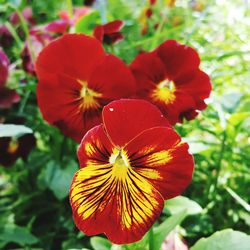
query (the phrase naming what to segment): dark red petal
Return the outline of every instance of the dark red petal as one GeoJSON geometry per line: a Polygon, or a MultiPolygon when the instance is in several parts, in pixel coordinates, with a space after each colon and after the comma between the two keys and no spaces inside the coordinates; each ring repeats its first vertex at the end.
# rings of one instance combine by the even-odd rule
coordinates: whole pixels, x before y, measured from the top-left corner
{"type": "Polygon", "coordinates": [[[103,125],[98,125],[100,126],[96,126],[87,132],[83,138],[77,152],[80,168],[83,168],[90,164],[98,165],[107,164],[109,163],[109,158],[112,151],[113,146],[104,131],[103,125]]]}
{"type": "Polygon", "coordinates": [[[122,100],[114,101],[104,107],[102,115],[103,115],[103,121],[108,134],[113,143],[121,148],[125,145],[136,136],[143,131],[150,128],[158,126],[169,126],[169,122],[167,120],[155,106],[148,102],[143,100],[123,99],[122,100]]]}
{"type": "Polygon", "coordinates": [[[89,80],[89,87],[95,90],[103,95],[103,98],[109,100],[109,101],[122,98],[129,97],[135,94],[135,83],[134,78],[130,71],[124,62],[118,58],[112,55],[107,55],[103,61],[94,71],[91,76],[89,80]]]}
{"type": "Polygon", "coordinates": [[[116,43],[124,39],[124,37],[122,33],[120,32],[115,32],[115,33],[104,35],[103,42],[109,45],[115,44],[116,43]]]}
{"type": "Polygon", "coordinates": [[[130,67],[132,71],[137,71],[143,73],[152,81],[156,83],[158,83],[163,80],[165,79],[165,69],[164,65],[160,59],[154,54],[156,53],[144,53],[139,55],[138,55],[131,64],[130,67]]]}
{"type": "Polygon", "coordinates": [[[159,57],[162,61],[164,63],[167,75],[170,80],[178,81],[178,79],[182,78],[182,79],[191,72],[195,72],[198,68],[200,63],[199,55],[197,53],[193,48],[183,45],[179,44],[177,41],[173,40],[168,40],[160,45],[155,51],[155,52],[159,57]]]}
{"type": "Polygon", "coordinates": [[[4,86],[8,77],[8,68],[10,63],[8,58],[7,56],[1,48],[0,49],[0,88],[4,86]]]}
{"type": "Polygon", "coordinates": [[[61,73],[68,75],[76,79],[87,80],[97,65],[102,62],[105,56],[103,49],[100,43],[96,39],[86,36],[82,34],[67,34],[50,43],[48,46],[46,46],[40,54],[36,62],[36,69],[39,79],[41,76],[41,69],[50,73],[56,74],[61,73]]]}
{"type": "Polygon", "coordinates": [[[181,91],[186,91],[184,92],[188,93],[194,97],[194,99],[198,101],[203,100],[209,97],[211,90],[212,89],[209,77],[206,73],[200,70],[198,70],[193,77],[189,80],[178,85],[178,89],[181,91]]]}
{"type": "Polygon", "coordinates": [[[69,23],[68,20],[62,19],[60,20],[56,20],[49,23],[49,24],[45,26],[45,30],[49,32],[58,33],[62,34],[66,33],[69,27],[69,23]]]}
{"type": "Polygon", "coordinates": [[[124,23],[124,22],[120,20],[116,20],[114,21],[113,21],[103,25],[104,33],[106,34],[110,34],[115,32],[120,31],[120,30],[122,27],[124,23]]]}
{"type": "Polygon", "coordinates": [[[10,108],[13,104],[18,102],[20,101],[20,97],[16,92],[16,91],[11,89],[5,88],[0,88],[0,109],[5,109],[10,108]]]}
{"type": "Polygon", "coordinates": [[[101,25],[99,25],[95,27],[93,34],[94,37],[101,42],[103,41],[104,31],[103,26],[101,25]]]}
{"type": "Polygon", "coordinates": [[[161,127],[157,127],[146,130],[129,142],[124,149],[127,153],[131,165],[135,171],[150,182],[161,194],[166,199],[172,198],[182,193],[190,182],[192,178],[194,163],[192,156],[188,152],[188,144],[181,141],[180,136],[171,128],[161,127]]]}

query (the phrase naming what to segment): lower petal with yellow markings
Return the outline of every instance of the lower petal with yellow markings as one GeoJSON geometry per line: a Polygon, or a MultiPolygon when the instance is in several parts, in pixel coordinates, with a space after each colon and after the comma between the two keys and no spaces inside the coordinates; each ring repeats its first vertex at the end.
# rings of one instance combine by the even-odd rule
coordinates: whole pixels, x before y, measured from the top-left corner
{"type": "Polygon", "coordinates": [[[119,164],[109,164],[97,166],[91,165],[81,169],[76,174],[71,185],[70,198],[74,219],[77,227],[87,235],[92,235],[101,233],[105,233],[110,240],[114,243],[119,244],[131,243],[140,240],[159,216],[162,210],[164,201],[160,193],[146,179],[136,172],[129,166],[123,166],[119,164]],[[121,168],[122,174],[119,174],[119,168],[121,168]]]}
{"type": "Polygon", "coordinates": [[[171,198],[181,194],[190,182],[192,178],[194,164],[192,156],[188,153],[188,144],[181,141],[180,137],[173,129],[164,127],[157,127],[146,130],[129,142],[124,149],[126,151],[133,169],[137,174],[146,179],[158,190],[165,199],[171,198]]]}

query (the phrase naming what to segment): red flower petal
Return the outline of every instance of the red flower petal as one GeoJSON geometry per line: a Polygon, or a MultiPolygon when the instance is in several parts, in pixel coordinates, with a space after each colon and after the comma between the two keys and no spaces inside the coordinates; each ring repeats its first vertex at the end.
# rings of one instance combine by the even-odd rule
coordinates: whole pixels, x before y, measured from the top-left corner
{"type": "Polygon", "coordinates": [[[200,70],[199,69],[191,79],[187,80],[181,84],[178,85],[178,89],[181,91],[186,91],[184,92],[188,93],[194,97],[194,99],[199,100],[203,100],[209,97],[211,90],[212,89],[209,77],[206,73],[200,70]]]}
{"type": "Polygon", "coordinates": [[[122,147],[140,133],[146,129],[158,126],[169,126],[167,119],[165,119],[159,110],[153,105],[143,100],[120,100],[118,101],[114,101],[108,105],[104,107],[103,112],[103,121],[106,129],[113,143],[118,146],[122,147]]]}
{"type": "Polygon", "coordinates": [[[109,34],[119,31],[122,27],[124,23],[124,22],[120,20],[116,20],[114,21],[113,21],[103,25],[104,30],[105,34],[109,34]]]}
{"type": "Polygon", "coordinates": [[[188,152],[188,144],[182,142],[180,137],[172,128],[162,127],[157,127],[146,130],[129,142],[124,149],[127,153],[131,165],[137,173],[148,180],[161,194],[166,200],[181,194],[190,182],[192,178],[194,163],[192,156],[188,152]]]}
{"type": "Polygon", "coordinates": [[[80,34],[67,34],[57,39],[49,44],[40,54],[37,60],[36,65],[36,69],[39,78],[39,72],[42,68],[48,72],[56,74],[64,72],[63,73],[72,77],[76,79],[87,80],[97,65],[103,60],[105,56],[104,51],[100,43],[96,39],[80,34]]]}
{"type": "Polygon", "coordinates": [[[163,62],[165,66],[167,77],[171,80],[177,81],[181,78],[185,78],[186,75],[198,70],[198,69],[200,62],[199,56],[197,53],[193,48],[183,45],[180,44],[174,40],[168,40],[159,46],[155,51],[155,52],[163,62]]]}
{"type": "Polygon", "coordinates": [[[0,49],[0,88],[4,86],[7,80],[8,76],[8,68],[10,63],[8,58],[7,56],[1,48],[0,49]]]}
{"type": "Polygon", "coordinates": [[[49,32],[58,33],[62,34],[66,33],[70,25],[68,20],[62,19],[61,20],[57,20],[50,22],[47,26],[46,24],[45,30],[49,32]]]}
{"type": "MultiPolygon", "coordinates": [[[[102,63],[96,67],[89,80],[89,87],[94,89],[98,92],[103,94],[103,98],[104,98],[110,101],[111,100],[117,99],[134,95],[135,93],[135,83],[134,78],[130,71],[127,67],[125,63],[118,58],[112,55],[107,55],[102,63]]],[[[105,105],[108,103],[106,101],[105,105]]]]}
{"type": "Polygon", "coordinates": [[[115,43],[118,41],[123,39],[123,35],[119,32],[123,25],[123,21],[119,20],[114,20],[116,21],[113,21],[103,25],[100,25],[96,26],[93,33],[94,37],[100,41],[110,45],[115,43]]]}
{"type": "MultiPolygon", "coordinates": [[[[139,72],[144,73],[149,80],[155,83],[157,83],[165,79],[166,74],[164,65],[160,59],[154,54],[156,53],[145,53],[138,55],[131,64],[130,67],[133,72],[139,72]]],[[[139,84],[139,92],[144,87],[143,84],[139,84]]]]}
{"type": "Polygon", "coordinates": [[[103,41],[104,31],[104,29],[102,25],[99,25],[94,28],[93,36],[98,40],[101,42],[103,41]]]}
{"type": "Polygon", "coordinates": [[[97,165],[108,164],[109,162],[110,152],[112,152],[112,148],[114,147],[108,138],[108,137],[104,131],[103,125],[98,125],[100,126],[96,126],[87,132],[83,138],[81,143],[78,149],[77,153],[80,165],[81,168],[91,164],[93,165],[97,165]]]}

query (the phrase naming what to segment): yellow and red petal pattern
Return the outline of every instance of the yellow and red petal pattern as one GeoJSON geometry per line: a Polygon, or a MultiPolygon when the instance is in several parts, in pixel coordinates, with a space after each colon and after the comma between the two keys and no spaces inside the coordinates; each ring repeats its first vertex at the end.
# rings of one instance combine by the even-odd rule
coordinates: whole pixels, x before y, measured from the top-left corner
{"type": "Polygon", "coordinates": [[[77,153],[80,166],[82,168],[86,167],[88,165],[98,165],[109,164],[109,159],[111,155],[112,150],[114,147],[110,141],[103,127],[103,125],[98,125],[100,126],[96,126],[87,132],[83,138],[81,143],[78,149],[77,153]]]}
{"type": "MultiPolygon", "coordinates": [[[[104,131],[102,125],[94,128],[86,134],[81,143],[78,153],[79,160],[82,168],[76,173],[73,179],[70,191],[70,200],[72,208],[74,221],[79,229],[88,235],[93,235],[101,233],[105,233],[110,240],[114,243],[119,244],[131,243],[140,240],[153,224],[160,214],[162,210],[164,201],[161,194],[157,190],[149,181],[138,173],[120,157],[119,150],[112,145],[104,131]]],[[[126,157],[125,151],[120,153],[126,157]]]]}
{"type": "Polygon", "coordinates": [[[104,125],[96,126],[83,137],[78,152],[78,157],[81,169],[74,176],[70,190],[70,199],[75,223],[79,229],[88,235],[103,233],[115,244],[126,244],[140,240],[159,216],[163,207],[164,199],[173,197],[181,193],[191,180],[193,168],[193,158],[188,152],[188,147],[172,129],[163,117],[158,109],[148,102],[140,100],[124,100],[114,101],[104,108],[103,113],[104,125]],[[115,112],[113,117],[109,112],[115,112]]]}
{"type": "Polygon", "coordinates": [[[120,99],[122,100],[114,101],[103,108],[102,116],[105,128],[113,144],[119,147],[123,147],[131,140],[140,133],[146,129],[158,126],[163,126],[170,127],[169,122],[155,106],[148,102],[143,100],[129,99],[131,100],[124,99],[120,99]]]}
{"type": "Polygon", "coordinates": [[[71,187],[70,194],[70,200],[73,212],[73,217],[77,227],[87,235],[93,235],[103,233],[114,243],[119,244],[128,244],[140,240],[153,224],[160,214],[162,210],[164,201],[162,197],[156,189],[145,179],[131,169],[129,169],[126,175],[122,178],[117,177],[112,170],[112,166],[106,165],[95,166],[91,165],[79,170],[74,177],[71,187]]]}
{"type": "Polygon", "coordinates": [[[160,192],[164,199],[168,199],[181,194],[191,181],[193,172],[194,163],[192,155],[188,151],[188,144],[181,141],[180,137],[172,128],[162,127],[157,127],[146,130],[136,137],[125,146],[124,151],[126,151],[129,159],[130,164],[135,172],[139,174],[141,177],[145,178],[160,192]]]}

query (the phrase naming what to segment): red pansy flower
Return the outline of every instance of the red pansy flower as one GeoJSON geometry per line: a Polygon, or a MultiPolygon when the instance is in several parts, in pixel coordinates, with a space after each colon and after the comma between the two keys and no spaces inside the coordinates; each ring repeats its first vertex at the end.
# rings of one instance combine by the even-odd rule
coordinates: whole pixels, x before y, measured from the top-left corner
{"type": "Polygon", "coordinates": [[[88,130],[101,122],[101,113],[102,107],[111,101],[117,99],[124,97],[129,97],[135,93],[135,83],[132,74],[125,64],[119,59],[112,55],[105,54],[100,42],[94,38],[79,34],[67,34],[52,42],[41,52],[36,63],[36,70],[39,81],[37,91],[38,103],[44,118],[50,123],[61,129],[64,134],[80,142],[81,139],[88,130]]]}
{"type": "Polygon", "coordinates": [[[74,176],[70,190],[70,200],[72,208],[74,221],[79,229],[88,235],[93,235],[103,233],[114,243],[119,244],[131,243],[140,240],[160,215],[164,205],[164,200],[177,196],[185,189],[191,180],[194,164],[192,156],[188,152],[188,147],[187,143],[182,142],[180,137],[170,126],[167,120],[155,106],[143,100],[123,99],[111,103],[104,107],[102,114],[103,123],[91,129],[82,139],[78,152],[78,157],[81,169],[74,176]]]}
{"type": "Polygon", "coordinates": [[[137,81],[137,96],[148,100],[156,104],[167,117],[172,125],[173,124],[183,121],[183,118],[190,120],[196,117],[198,113],[198,110],[203,110],[207,106],[204,100],[209,97],[211,90],[210,80],[207,74],[199,69],[200,61],[199,55],[197,53],[193,48],[180,44],[174,40],[169,40],[161,44],[155,51],[138,55],[132,63],[131,68],[137,81]]]}
{"type": "Polygon", "coordinates": [[[120,31],[124,23],[120,20],[117,20],[113,21],[103,25],[99,25],[95,27],[93,35],[97,39],[101,42],[105,43],[109,45],[113,44],[123,39],[123,35],[120,31]]]}
{"type": "Polygon", "coordinates": [[[6,87],[6,82],[8,77],[9,71],[9,64],[10,64],[9,60],[7,56],[1,48],[0,49],[0,109],[10,108],[12,105],[12,104],[17,102],[20,100],[20,96],[17,94],[15,90],[10,89],[6,87]]]}

